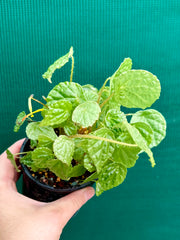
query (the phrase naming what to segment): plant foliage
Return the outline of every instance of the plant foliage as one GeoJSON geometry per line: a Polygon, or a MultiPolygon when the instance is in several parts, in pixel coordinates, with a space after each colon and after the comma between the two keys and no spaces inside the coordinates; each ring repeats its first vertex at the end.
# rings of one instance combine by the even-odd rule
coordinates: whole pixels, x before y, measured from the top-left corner
{"type": "MultiPolygon", "coordinates": [[[[71,78],[70,81],[61,82],[51,89],[44,104],[35,99],[44,107],[33,112],[31,103],[30,113],[27,116],[24,111],[18,115],[14,131],[18,131],[20,127],[27,118],[30,122],[26,128],[26,133],[34,148],[33,152],[29,152],[19,160],[29,167],[33,171],[50,170],[63,180],[68,180],[72,177],[82,176],[87,170],[90,174],[86,179],[78,181],[81,184],[90,181],[96,182],[96,194],[99,195],[103,192],[117,186],[123,182],[126,177],[127,169],[133,167],[142,152],[147,153],[152,166],[155,167],[155,161],[151,148],[158,145],[164,138],[166,134],[166,122],[161,113],[153,109],[147,109],[159,98],[161,89],[159,81],[156,76],[149,72],[144,70],[136,70],[132,69],[132,60],[126,57],[118,69],[111,77],[107,78],[100,90],[89,84],[82,86],[78,83],[72,82],[74,62],[73,53],[73,48],[71,47],[70,51],[65,55],[54,62],[42,76],[50,82],[55,70],[64,66],[72,58],[71,78]],[[122,111],[122,107],[145,109],[147,110],[140,110],[133,114],[126,114],[122,111]],[[35,112],[41,112],[42,120],[37,122],[31,120],[35,112]],[[127,118],[127,115],[132,115],[131,119],[127,118]],[[74,160],[76,164],[71,164],[74,160]]],[[[16,168],[14,157],[8,150],[8,157],[16,168]]],[[[33,95],[30,95],[29,101],[33,100],[33,95]]]]}

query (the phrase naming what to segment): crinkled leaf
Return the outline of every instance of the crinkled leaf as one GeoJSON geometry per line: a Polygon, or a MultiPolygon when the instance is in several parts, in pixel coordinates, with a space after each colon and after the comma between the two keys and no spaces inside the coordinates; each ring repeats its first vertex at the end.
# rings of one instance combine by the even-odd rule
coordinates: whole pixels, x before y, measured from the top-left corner
{"type": "Polygon", "coordinates": [[[130,108],[140,108],[144,109],[151,106],[155,101],[159,98],[161,89],[159,80],[158,80],[156,76],[149,72],[144,70],[131,70],[118,75],[116,81],[114,78],[114,86],[115,90],[114,95],[114,99],[115,101],[123,106],[130,108]]]}
{"type": "Polygon", "coordinates": [[[43,135],[39,135],[38,138],[38,147],[46,147],[51,149],[52,151],[53,147],[53,142],[54,142],[50,137],[43,135]]]}
{"type": "Polygon", "coordinates": [[[67,100],[72,103],[73,109],[81,103],[85,101],[84,92],[82,86],[77,83],[71,82],[61,82],[53,88],[49,93],[47,97],[47,100],[48,106],[50,102],[51,103],[55,102],[59,100],[63,100],[63,99],[67,100]]]}
{"type": "Polygon", "coordinates": [[[64,123],[64,127],[63,128],[66,135],[70,136],[71,135],[75,135],[77,132],[77,127],[73,122],[69,121],[68,121],[64,123]]]}
{"type": "Polygon", "coordinates": [[[115,109],[110,109],[107,113],[105,118],[105,122],[107,127],[113,129],[111,128],[115,128],[119,126],[122,122],[126,120],[126,117],[124,113],[119,110],[115,109]]]}
{"type": "Polygon", "coordinates": [[[11,162],[12,164],[15,168],[17,172],[21,172],[20,171],[17,166],[14,156],[10,151],[10,150],[7,149],[6,151],[7,157],[11,162]]]}
{"type": "Polygon", "coordinates": [[[76,107],[74,111],[73,112],[72,117],[72,121],[76,123],[80,124],[80,126],[84,127],[88,127],[93,125],[99,117],[101,110],[97,102],[92,101],[88,101],[86,102],[85,102],[76,107]]]}
{"type": "MultiPolygon", "coordinates": [[[[109,142],[100,140],[93,139],[89,139],[88,142],[88,152],[90,157],[93,161],[93,162],[96,167],[98,172],[100,172],[105,163],[112,155],[115,147],[114,143],[109,142]]],[[[97,130],[90,135],[101,137],[110,139],[114,139],[114,134],[107,128],[102,128],[98,130],[97,130]]]]}
{"type": "Polygon", "coordinates": [[[123,121],[123,125],[127,130],[130,134],[135,143],[144,151],[147,153],[150,158],[149,160],[150,160],[152,167],[156,166],[155,165],[155,162],[153,157],[153,153],[152,152],[148,146],[146,141],[140,133],[135,127],[130,125],[129,123],[125,121],[124,123],[123,121]]]}
{"type": "Polygon", "coordinates": [[[65,55],[60,58],[54,62],[42,76],[43,78],[48,80],[51,84],[52,83],[51,81],[52,75],[56,69],[59,69],[65,65],[69,60],[69,58],[71,58],[73,54],[73,48],[71,47],[69,52],[65,55]]]}
{"type": "Polygon", "coordinates": [[[58,137],[57,136],[55,133],[53,128],[49,126],[40,126],[40,122],[32,122],[28,124],[26,128],[26,134],[28,138],[34,140],[38,140],[39,135],[43,135],[48,137],[53,140],[54,140],[58,137]]]}
{"type": "Polygon", "coordinates": [[[96,170],[95,166],[94,166],[93,162],[87,153],[84,157],[84,167],[90,172],[92,172],[96,170]]]}
{"type": "Polygon", "coordinates": [[[22,163],[27,166],[30,167],[31,167],[33,163],[32,156],[32,152],[31,151],[27,153],[27,154],[20,158],[20,163],[22,163]]]}
{"type": "MultiPolygon", "coordinates": [[[[126,72],[130,70],[131,70],[132,66],[132,60],[129,58],[125,58],[123,62],[122,62],[120,66],[117,70],[113,75],[111,78],[110,83],[110,94],[114,93],[116,90],[116,81],[120,80],[119,79],[119,76],[124,72],[126,72]]],[[[119,109],[119,108],[121,104],[118,102],[117,104],[116,97],[114,94],[110,100],[109,99],[109,104],[110,108],[112,108],[119,109]]]]}
{"type": "Polygon", "coordinates": [[[70,165],[73,157],[74,151],[74,143],[73,139],[71,139],[66,136],[60,135],[55,141],[53,145],[53,148],[55,156],[64,163],[66,163],[69,167],[70,165]]]}
{"type": "Polygon", "coordinates": [[[32,156],[33,164],[32,163],[31,167],[33,171],[37,171],[39,169],[43,169],[47,168],[48,164],[48,161],[52,160],[54,158],[54,154],[53,154],[52,150],[48,149],[50,148],[44,147],[40,147],[36,148],[32,153],[31,156],[32,156]]]}
{"type": "Polygon", "coordinates": [[[97,101],[98,99],[98,90],[91,85],[89,84],[87,85],[82,86],[84,94],[85,100],[88,101],[97,101]]]}
{"type": "Polygon", "coordinates": [[[14,128],[14,132],[18,132],[21,126],[21,125],[25,122],[21,120],[26,116],[26,113],[23,111],[19,113],[16,120],[14,128]]]}
{"type": "Polygon", "coordinates": [[[48,105],[49,109],[45,109],[44,112],[44,119],[41,121],[40,126],[49,126],[56,127],[67,120],[70,116],[71,115],[72,105],[69,101],[65,100],[59,100],[59,101],[52,103],[48,105]]]}
{"type": "Polygon", "coordinates": [[[71,178],[68,175],[69,172],[71,168],[71,165],[70,167],[66,164],[57,159],[53,159],[49,161],[48,160],[47,168],[51,171],[58,177],[63,180],[68,180],[71,178]]]}
{"type": "Polygon", "coordinates": [[[96,192],[96,195],[99,196],[102,192],[113,188],[119,185],[125,180],[127,172],[127,168],[121,164],[113,162],[110,162],[104,166],[98,177],[96,192]]]}
{"type": "Polygon", "coordinates": [[[153,132],[151,127],[149,127],[151,126],[147,124],[142,122],[138,122],[130,124],[135,127],[140,133],[142,135],[148,146],[152,143],[153,137],[153,132]]]}
{"type": "Polygon", "coordinates": [[[150,143],[150,147],[152,147],[156,146],[165,138],[166,132],[166,122],[162,114],[157,111],[153,109],[147,109],[149,110],[139,111],[137,112],[132,116],[131,123],[142,122],[143,122],[149,125],[153,131],[153,139],[151,145],[150,143]]]}
{"type": "MultiPolygon", "coordinates": [[[[112,160],[115,162],[123,164],[125,167],[130,168],[134,166],[139,156],[138,155],[141,149],[138,147],[132,147],[121,145],[116,144],[115,149],[112,156],[112,160]]],[[[117,139],[118,141],[126,143],[135,144],[135,143],[132,138],[128,131],[123,131],[119,136],[117,139]]]]}

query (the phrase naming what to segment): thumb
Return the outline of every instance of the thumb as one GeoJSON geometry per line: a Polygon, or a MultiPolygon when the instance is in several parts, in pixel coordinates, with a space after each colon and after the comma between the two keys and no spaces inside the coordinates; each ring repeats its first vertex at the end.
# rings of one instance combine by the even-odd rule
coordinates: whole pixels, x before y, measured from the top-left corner
{"type": "Polygon", "coordinates": [[[58,218],[60,218],[60,220],[62,228],[64,227],[69,220],[76,212],[78,210],[91,198],[94,196],[95,192],[96,191],[92,188],[94,187],[86,187],[86,188],[76,191],[62,198],[51,203],[51,209],[52,207],[54,211],[55,210],[58,215],[58,218]]]}

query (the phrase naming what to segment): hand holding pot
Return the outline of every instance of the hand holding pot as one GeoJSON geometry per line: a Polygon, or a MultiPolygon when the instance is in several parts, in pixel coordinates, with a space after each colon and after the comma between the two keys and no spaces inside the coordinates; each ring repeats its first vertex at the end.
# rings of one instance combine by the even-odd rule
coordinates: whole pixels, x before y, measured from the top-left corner
{"type": "MultiPolygon", "coordinates": [[[[11,163],[7,158],[5,151],[0,157],[0,226],[0,239],[3,240],[11,239],[28,240],[32,239],[55,240],[59,240],[59,238],[63,228],[69,220],[79,208],[89,200],[94,194],[94,189],[90,187],[85,188],[72,193],[60,199],[50,203],[39,202],[35,200],[26,197],[17,192],[16,186],[16,182],[19,176],[18,175],[11,163]]],[[[24,139],[22,139],[10,147],[10,151],[14,154],[19,152],[24,139]]]]}

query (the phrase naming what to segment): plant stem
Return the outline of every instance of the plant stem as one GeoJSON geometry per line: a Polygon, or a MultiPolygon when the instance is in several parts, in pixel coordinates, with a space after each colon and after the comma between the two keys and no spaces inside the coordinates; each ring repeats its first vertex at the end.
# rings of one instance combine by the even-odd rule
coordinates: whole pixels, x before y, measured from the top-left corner
{"type": "Polygon", "coordinates": [[[72,61],[71,72],[70,78],[70,82],[72,82],[73,75],[74,65],[74,58],[75,57],[71,56],[72,61]]]}
{"type": "Polygon", "coordinates": [[[114,94],[113,92],[100,106],[101,109],[109,100],[114,94]]]}
{"type": "Polygon", "coordinates": [[[44,111],[43,107],[42,109],[39,109],[35,111],[30,113],[23,118],[22,121],[22,122],[27,118],[33,114],[39,112],[44,111]]]}
{"type": "Polygon", "coordinates": [[[105,87],[105,86],[110,79],[110,77],[106,79],[99,93],[99,96],[97,102],[99,104],[102,93],[105,87]]]}
{"type": "Polygon", "coordinates": [[[129,113],[124,115],[129,116],[133,115],[133,113],[132,113],[129,113]]]}
{"type": "Polygon", "coordinates": [[[45,107],[47,108],[49,107],[40,101],[32,97],[31,99],[39,103],[45,107]]]}
{"type": "Polygon", "coordinates": [[[121,145],[129,147],[137,147],[137,146],[136,144],[132,144],[121,142],[111,139],[100,137],[92,135],[87,135],[79,134],[75,134],[77,135],[67,136],[70,138],[83,138],[92,139],[104,141],[114,143],[120,145],[121,145]]]}

